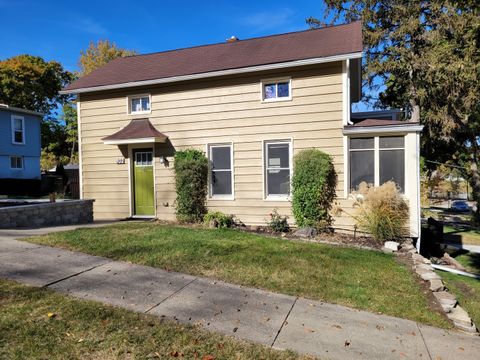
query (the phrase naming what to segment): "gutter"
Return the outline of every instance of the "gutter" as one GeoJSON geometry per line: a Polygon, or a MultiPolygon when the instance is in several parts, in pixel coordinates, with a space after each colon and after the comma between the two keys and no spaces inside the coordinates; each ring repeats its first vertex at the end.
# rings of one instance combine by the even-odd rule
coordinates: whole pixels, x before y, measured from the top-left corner
{"type": "Polygon", "coordinates": [[[0,104],[0,110],[3,109],[12,111],[16,112],[31,115],[40,116],[42,117],[46,115],[46,114],[31,110],[14,107],[4,104],[0,104]]]}
{"type": "Polygon", "coordinates": [[[376,126],[354,127],[354,126],[343,129],[343,135],[358,134],[362,134],[385,133],[394,133],[417,132],[421,132],[425,126],[421,125],[409,125],[408,123],[400,125],[382,125],[376,126]]]}
{"type": "Polygon", "coordinates": [[[431,266],[435,269],[436,269],[447,272],[453,273],[459,275],[466,276],[472,278],[474,278],[480,280],[480,275],[475,274],[462,271],[450,268],[449,267],[440,265],[432,264],[431,266]]]}
{"type": "Polygon", "coordinates": [[[291,61],[279,63],[253,66],[240,68],[215,71],[186,75],[175,76],[163,78],[147,80],[129,82],[117,84],[96,86],[92,87],[87,87],[69,90],[67,89],[60,91],[60,94],[76,94],[108,90],[128,88],[135,87],[171,83],[191,80],[204,79],[214,77],[248,73],[253,72],[281,69],[300,66],[305,66],[352,59],[361,58],[363,54],[362,52],[355,52],[346,54],[317,58],[291,61]]]}

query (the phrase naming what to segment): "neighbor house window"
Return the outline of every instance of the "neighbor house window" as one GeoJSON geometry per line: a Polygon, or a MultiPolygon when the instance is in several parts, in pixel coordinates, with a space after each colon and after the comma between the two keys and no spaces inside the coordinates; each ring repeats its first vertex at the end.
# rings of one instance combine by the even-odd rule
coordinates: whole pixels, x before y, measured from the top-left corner
{"type": "Polygon", "coordinates": [[[349,162],[350,166],[350,190],[357,190],[360,183],[365,182],[377,186],[381,185],[389,181],[394,181],[403,193],[405,181],[405,164],[404,141],[404,136],[386,136],[384,137],[354,138],[350,138],[349,162]]]}
{"type": "Polygon", "coordinates": [[[20,116],[17,116],[13,115],[11,119],[12,135],[12,143],[15,144],[24,144],[25,142],[25,125],[24,118],[20,116]]]}
{"type": "Polygon", "coordinates": [[[262,81],[262,101],[268,101],[291,100],[291,79],[283,79],[281,80],[271,80],[273,81],[268,80],[262,81]]]}
{"type": "Polygon", "coordinates": [[[128,99],[129,104],[128,105],[130,114],[136,114],[149,113],[151,110],[151,100],[150,95],[139,95],[137,96],[130,96],[128,99]]]}
{"type": "Polygon", "coordinates": [[[291,157],[291,141],[269,141],[264,143],[264,156],[265,192],[266,198],[287,198],[290,194],[291,157]]]}
{"type": "Polygon", "coordinates": [[[209,145],[209,149],[210,177],[210,196],[220,198],[232,198],[234,186],[233,181],[233,151],[232,144],[216,144],[214,145],[209,145]]]}
{"type": "Polygon", "coordinates": [[[10,165],[11,169],[23,169],[23,157],[17,156],[11,156],[10,159],[10,165]]]}

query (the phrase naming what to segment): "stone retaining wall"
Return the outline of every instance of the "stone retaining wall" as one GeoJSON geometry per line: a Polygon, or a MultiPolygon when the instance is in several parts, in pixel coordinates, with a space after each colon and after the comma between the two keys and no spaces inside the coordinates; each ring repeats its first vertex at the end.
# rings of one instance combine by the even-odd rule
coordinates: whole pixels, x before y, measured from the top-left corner
{"type": "Polygon", "coordinates": [[[93,222],[93,204],[94,200],[68,200],[58,202],[16,206],[0,208],[0,228],[17,228],[50,226],[63,225],[70,225],[88,223],[93,222]]]}

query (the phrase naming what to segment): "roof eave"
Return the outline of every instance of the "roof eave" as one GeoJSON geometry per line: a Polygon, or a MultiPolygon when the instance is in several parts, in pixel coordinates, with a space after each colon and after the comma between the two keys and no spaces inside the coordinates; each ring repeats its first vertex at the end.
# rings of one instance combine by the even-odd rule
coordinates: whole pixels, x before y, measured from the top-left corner
{"type": "Polygon", "coordinates": [[[115,84],[81,88],[69,90],[64,90],[60,91],[60,94],[77,94],[118,89],[169,83],[184,81],[202,79],[214,77],[241,74],[253,72],[282,69],[293,67],[305,66],[352,59],[360,58],[364,55],[362,51],[352,53],[336,55],[325,57],[306,59],[270,64],[260,65],[231,69],[210,72],[186,75],[155,79],[115,84]]]}
{"type": "Polygon", "coordinates": [[[367,126],[363,127],[359,126],[355,127],[356,126],[350,126],[343,129],[343,135],[365,134],[388,133],[404,133],[421,132],[425,126],[416,124],[407,125],[403,124],[401,125],[389,125],[367,126]]]}
{"type": "Polygon", "coordinates": [[[2,109],[9,110],[14,112],[26,114],[31,115],[38,116],[42,117],[46,115],[46,114],[39,112],[31,110],[15,107],[10,106],[6,104],[0,104],[0,109],[2,109]]]}
{"type": "Polygon", "coordinates": [[[147,138],[143,138],[121,139],[112,139],[110,140],[106,139],[102,142],[106,145],[124,145],[133,144],[154,143],[165,143],[167,139],[166,137],[149,137],[147,138]]]}

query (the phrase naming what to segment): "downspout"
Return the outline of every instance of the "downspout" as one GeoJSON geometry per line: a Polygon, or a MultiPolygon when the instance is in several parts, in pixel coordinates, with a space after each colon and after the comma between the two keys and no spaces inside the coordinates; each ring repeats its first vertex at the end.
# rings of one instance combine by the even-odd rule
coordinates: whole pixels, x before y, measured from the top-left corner
{"type": "Polygon", "coordinates": [[[343,90],[343,101],[344,105],[343,107],[344,117],[343,121],[344,125],[353,125],[353,122],[351,120],[351,111],[350,88],[350,59],[346,59],[342,64],[343,90]]]}
{"type": "Polygon", "coordinates": [[[416,183],[417,189],[417,214],[418,212],[417,221],[417,231],[418,237],[416,246],[418,253],[420,253],[421,237],[421,198],[420,191],[421,191],[420,178],[420,132],[416,132],[416,164],[417,172],[416,170],[417,179],[416,183]]]}

